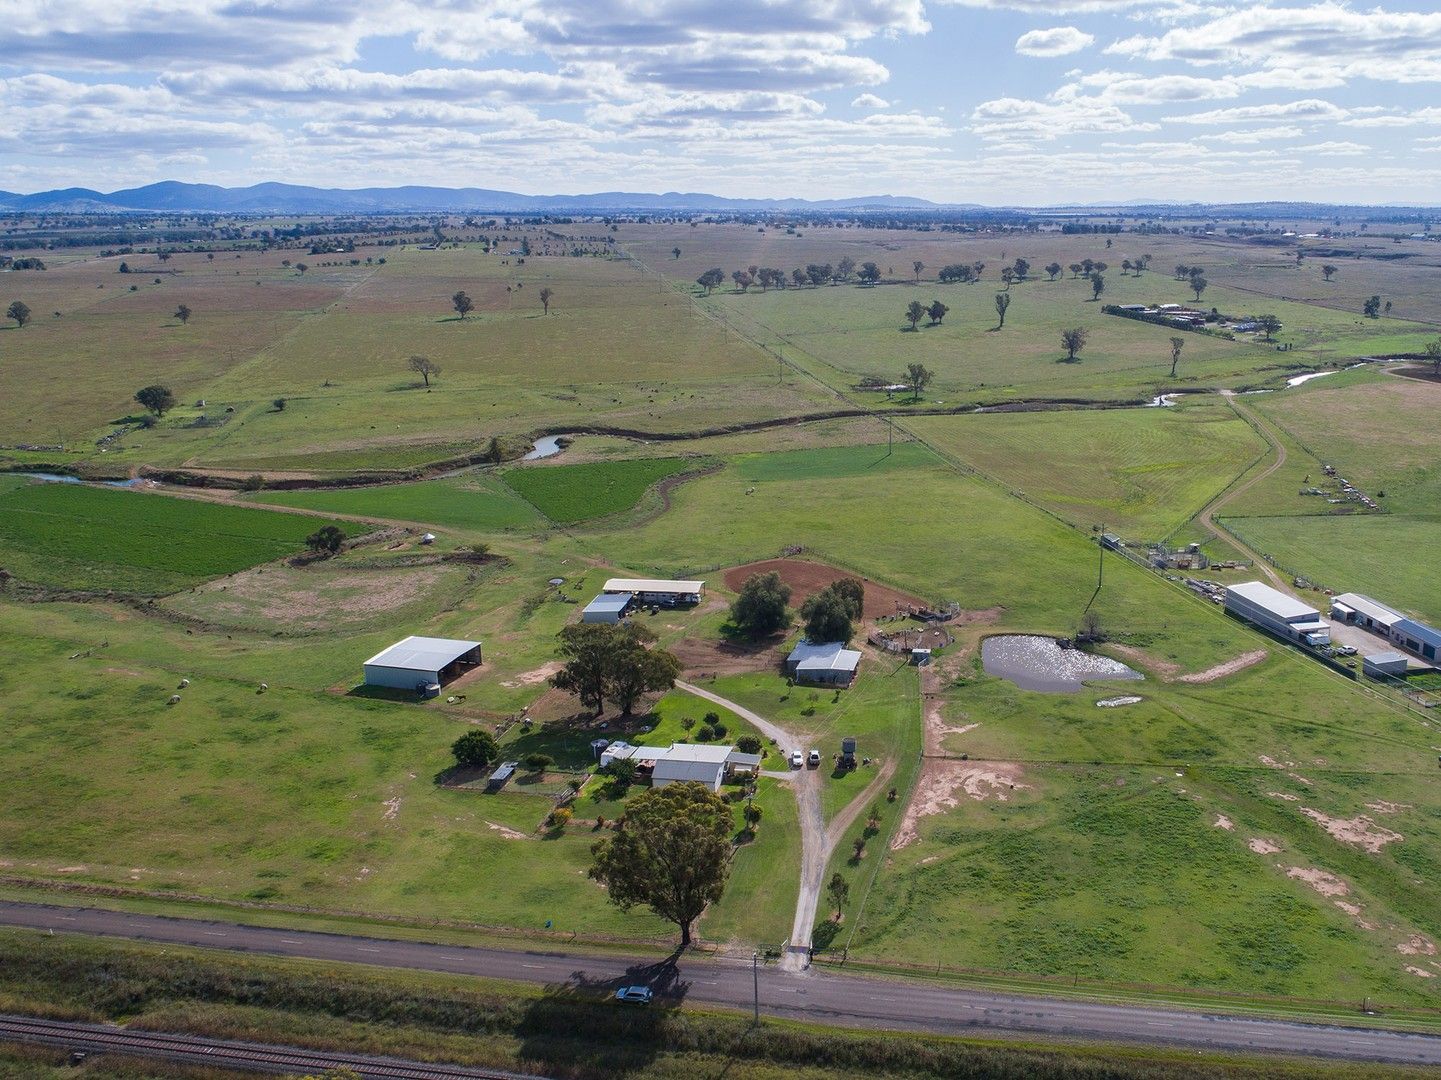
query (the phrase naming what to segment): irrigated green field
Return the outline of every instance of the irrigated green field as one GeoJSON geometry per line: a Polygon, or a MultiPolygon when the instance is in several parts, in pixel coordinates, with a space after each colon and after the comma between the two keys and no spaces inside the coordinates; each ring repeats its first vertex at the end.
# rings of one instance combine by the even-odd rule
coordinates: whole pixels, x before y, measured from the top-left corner
{"type": "MultiPolygon", "coordinates": [[[[0,539],[4,539],[7,569],[23,581],[62,589],[107,590],[155,596],[303,550],[305,537],[327,523],[322,519],[71,484],[5,481],[0,490],[0,539]]],[[[344,527],[351,537],[368,530],[353,524],[344,527]]]]}
{"type": "Polygon", "coordinates": [[[504,482],[533,505],[550,520],[559,524],[569,524],[604,517],[632,509],[651,485],[668,477],[705,467],[704,460],[676,458],[627,460],[511,469],[502,474],[504,482]]]}
{"type": "Polygon", "coordinates": [[[533,506],[495,478],[472,473],[462,477],[376,487],[299,490],[268,493],[253,497],[255,502],[342,514],[389,519],[454,528],[493,531],[534,528],[540,520],[533,506]]]}

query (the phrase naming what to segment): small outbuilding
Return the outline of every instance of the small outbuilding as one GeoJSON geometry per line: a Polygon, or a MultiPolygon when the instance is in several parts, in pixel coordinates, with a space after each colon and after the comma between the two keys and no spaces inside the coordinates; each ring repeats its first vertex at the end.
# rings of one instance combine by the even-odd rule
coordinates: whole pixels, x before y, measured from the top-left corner
{"type": "Polygon", "coordinates": [[[583,610],[581,621],[587,623],[615,624],[621,621],[634,599],[634,593],[604,593],[594,598],[583,610]]]}
{"type": "Polygon", "coordinates": [[[1381,680],[1389,677],[1405,677],[1409,664],[1408,658],[1401,653],[1393,651],[1364,656],[1362,660],[1363,675],[1381,680]]]}
{"type": "Polygon", "coordinates": [[[786,671],[796,682],[816,685],[839,686],[849,686],[855,678],[862,654],[857,650],[847,649],[844,642],[836,642],[815,644],[802,640],[789,655],[786,661],[786,671]]]}
{"type": "Polygon", "coordinates": [[[364,685],[425,692],[428,687],[443,685],[482,664],[482,642],[410,635],[364,662],[364,685]]]}

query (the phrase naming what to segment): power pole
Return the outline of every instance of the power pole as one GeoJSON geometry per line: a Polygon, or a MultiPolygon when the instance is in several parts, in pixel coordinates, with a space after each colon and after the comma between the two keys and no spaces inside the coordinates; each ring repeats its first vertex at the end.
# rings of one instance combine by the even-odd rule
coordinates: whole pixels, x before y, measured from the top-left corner
{"type": "Polygon", "coordinates": [[[1104,562],[1105,542],[1104,544],[1105,530],[1104,522],[1098,526],[1098,576],[1097,591],[1099,592],[1103,584],[1104,562]]]}

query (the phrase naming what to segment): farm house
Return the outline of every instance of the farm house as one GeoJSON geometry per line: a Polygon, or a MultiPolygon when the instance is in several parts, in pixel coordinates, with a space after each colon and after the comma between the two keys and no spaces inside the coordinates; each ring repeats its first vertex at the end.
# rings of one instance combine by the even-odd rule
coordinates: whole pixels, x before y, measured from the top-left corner
{"type": "Polygon", "coordinates": [[[1329,643],[1331,626],[1321,618],[1319,611],[1259,581],[1251,581],[1227,587],[1225,591],[1225,610],[1282,638],[1313,646],[1329,643]]]}
{"type": "Polygon", "coordinates": [[[634,579],[615,578],[607,580],[602,591],[607,594],[630,593],[640,604],[654,604],[664,606],[674,606],[699,603],[702,597],[705,582],[696,580],[634,579]]]}
{"type": "Polygon", "coordinates": [[[668,747],[631,746],[623,742],[609,744],[601,754],[600,761],[602,768],[616,760],[630,760],[635,762],[643,775],[648,775],[654,788],[680,782],[700,782],[717,792],[724,781],[742,773],[753,774],[759,769],[762,759],[761,755],[744,753],[729,745],[672,744],[668,747]]]}
{"type": "Polygon", "coordinates": [[[430,687],[437,688],[480,665],[482,661],[481,642],[410,635],[364,662],[364,685],[425,692],[430,687]]]}
{"type": "Polygon", "coordinates": [[[602,594],[596,597],[582,610],[581,622],[586,623],[616,624],[621,621],[634,598],[634,593],[617,593],[613,594],[602,594]]]}
{"type": "Polygon", "coordinates": [[[815,685],[838,686],[849,686],[854,680],[862,654],[857,650],[847,649],[842,642],[815,644],[802,640],[789,655],[786,661],[786,671],[797,682],[815,685]]]}

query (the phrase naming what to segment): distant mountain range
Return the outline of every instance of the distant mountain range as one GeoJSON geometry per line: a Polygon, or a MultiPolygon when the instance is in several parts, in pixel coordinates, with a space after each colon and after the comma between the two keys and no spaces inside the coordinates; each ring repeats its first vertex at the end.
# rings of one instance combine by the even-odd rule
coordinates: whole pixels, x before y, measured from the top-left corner
{"type": "Polygon", "coordinates": [[[349,189],[325,188],[272,182],[237,188],[167,181],[107,193],[78,187],[23,194],[0,191],[0,212],[109,213],[357,214],[398,212],[595,214],[616,211],[664,213],[669,212],[965,211],[978,214],[1098,217],[1110,213],[1157,217],[1289,219],[1321,219],[1338,216],[1398,221],[1435,218],[1435,208],[1291,202],[1207,203],[1145,199],[1048,207],[990,206],[973,203],[939,203],[917,197],[882,195],[812,200],[797,198],[743,199],[700,193],[650,193],[617,191],[570,195],[532,195],[492,189],[419,186],[349,189]]]}
{"type": "Polygon", "coordinates": [[[415,186],[351,189],[321,188],[271,182],[237,188],[168,181],[106,193],[84,188],[67,188],[28,194],[0,192],[0,210],[39,212],[121,212],[125,211],[318,214],[404,212],[596,212],[612,210],[681,211],[932,209],[941,206],[928,200],[887,195],[825,200],[787,199],[733,199],[702,193],[603,192],[591,194],[538,196],[491,189],[415,186]]]}

